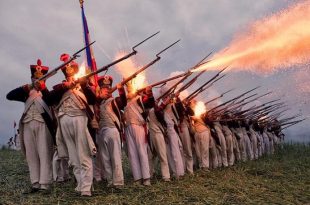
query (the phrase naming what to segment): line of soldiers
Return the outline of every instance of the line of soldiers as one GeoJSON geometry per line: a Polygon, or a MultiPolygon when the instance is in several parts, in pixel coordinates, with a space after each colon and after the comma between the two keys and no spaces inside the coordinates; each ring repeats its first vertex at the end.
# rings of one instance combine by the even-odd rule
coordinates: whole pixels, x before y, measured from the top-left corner
{"type": "MultiPolygon", "coordinates": [[[[31,188],[24,193],[42,192],[46,194],[50,193],[53,179],[59,181],[69,180],[69,166],[73,167],[73,171],[77,184],[75,191],[83,196],[91,196],[91,190],[93,179],[100,180],[104,177],[110,187],[124,187],[124,179],[122,161],[122,149],[126,150],[135,184],[149,186],[155,169],[155,160],[159,158],[161,173],[163,181],[170,181],[171,178],[180,179],[187,173],[192,175],[195,167],[203,169],[232,166],[238,160],[246,161],[256,159],[266,153],[270,154],[274,152],[275,145],[282,141],[284,136],[280,129],[275,129],[267,124],[260,124],[256,121],[240,119],[235,121],[231,116],[223,116],[213,119],[206,113],[196,117],[194,111],[197,102],[193,100],[183,103],[178,96],[167,96],[159,102],[155,100],[151,87],[146,87],[143,92],[137,93],[130,82],[126,84],[126,91],[122,84],[117,84],[118,96],[112,98],[112,77],[107,75],[98,78],[99,92],[97,92],[95,84],[88,80],[75,81],[74,76],[79,70],[78,64],[73,61],[61,68],[66,79],[61,83],[53,86],[52,90],[48,90],[44,81],[36,81],[48,72],[48,68],[38,60],[36,65],[30,65],[32,84],[27,84],[13,90],[7,94],[7,99],[24,102],[25,108],[19,124],[21,148],[26,157],[30,173],[31,188]]],[[[68,54],[61,54],[60,61],[67,62],[71,58],[68,54]]],[[[165,93],[169,87],[163,86],[160,92],[165,93]]]]}

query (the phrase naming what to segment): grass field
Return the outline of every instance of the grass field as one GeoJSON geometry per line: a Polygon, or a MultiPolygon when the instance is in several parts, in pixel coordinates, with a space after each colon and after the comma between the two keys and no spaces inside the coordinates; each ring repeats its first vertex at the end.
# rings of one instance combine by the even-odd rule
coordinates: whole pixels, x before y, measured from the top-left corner
{"type": "Polygon", "coordinates": [[[28,195],[22,195],[21,193],[29,184],[28,169],[24,158],[19,152],[7,150],[0,150],[0,204],[310,204],[310,146],[299,144],[286,144],[272,156],[266,156],[256,161],[251,161],[244,163],[239,163],[232,167],[208,171],[196,171],[194,176],[187,176],[180,181],[173,181],[169,183],[162,182],[158,179],[153,179],[151,187],[139,187],[131,185],[131,177],[127,162],[125,166],[126,185],[123,190],[117,190],[110,188],[106,188],[103,183],[95,183],[94,188],[93,197],[89,198],[82,198],[74,193],[74,184],[73,180],[65,184],[53,184],[52,195],[43,195],[39,193],[28,195]]]}

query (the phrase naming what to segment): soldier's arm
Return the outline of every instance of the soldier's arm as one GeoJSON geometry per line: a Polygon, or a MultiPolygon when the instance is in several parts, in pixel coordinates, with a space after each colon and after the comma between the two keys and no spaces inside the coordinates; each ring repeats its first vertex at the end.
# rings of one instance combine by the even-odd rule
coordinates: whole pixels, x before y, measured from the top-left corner
{"type": "Polygon", "coordinates": [[[143,103],[145,108],[151,108],[155,106],[155,101],[152,91],[151,87],[147,87],[145,90],[144,95],[142,97],[142,103],[143,103]]]}
{"type": "Polygon", "coordinates": [[[125,90],[123,86],[119,88],[118,87],[119,97],[117,97],[116,96],[115,101],[117,105],[120,110],[124,110],[125,106],[126,108],[127,103],[127,99],[125,90]]]}
{"type": "Polygon", "coordinates": [[[88,104],[93,105],[95,104],[97,100],[96,91],[96,87],[91,84],[85,83],[87,84],[81,85],[81,87],[86,98],[87,98],[88,104]]]}
{"type": "Polygon", "coordinates": [[[31,90],[30,85],[26,84],[26,85],[19,87],[9,92],[6,97],[9,100],[16,101],[25,102],[29,96],[30,88],[31,90]]]}
{"type": "Polygon", "coordinates": [[[51,100],[47,103],[50,105],[57,105],[61,99],[64,93],[69,90],[68,86],[66,86],[65,82],[58,84],[53,86],[53,90],[49,92],[49,100],[51,100]]]}

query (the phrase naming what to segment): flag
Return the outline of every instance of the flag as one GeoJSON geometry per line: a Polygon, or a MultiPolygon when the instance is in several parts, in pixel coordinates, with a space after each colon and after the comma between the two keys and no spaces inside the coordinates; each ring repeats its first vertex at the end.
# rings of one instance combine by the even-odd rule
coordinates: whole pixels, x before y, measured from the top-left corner
{"type": "MultiPolygon", "coordinates": [[[[89,43],[91,43],[89,31],[85,14],[83,6],[83,1],[81,1],[81,14],[82,16],[83,32],[85,46],[89,45],[89,43]]],[[[86,54],[87,64],[88,68],[90,68],[92,72],[96,71],[97,69],[95,58],[93,52],[93,50],[91,46],[90,46],[85,49],[86,54]]],[[[96,86],[97,84],[97,75],[94,76],[95,82],[96,86]]]]}

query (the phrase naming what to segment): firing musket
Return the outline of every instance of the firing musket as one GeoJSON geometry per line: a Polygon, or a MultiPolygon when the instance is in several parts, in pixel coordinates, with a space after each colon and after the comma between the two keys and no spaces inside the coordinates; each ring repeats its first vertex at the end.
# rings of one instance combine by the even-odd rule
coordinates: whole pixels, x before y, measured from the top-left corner
{"type": "Polygon", "coordinates": [[[232,91],[233,90],[235,89],[231,89],[227,91],[221,94],[221,95],[210,100],[205,102],[205,106],[206,105],[216,100],[217,100],[222,97],[226,94],[232,91]]]}
{"type": "Polygon", "coordinates": [[[159,102],[160,100],[160,99],[164,98],[170,94],[171,92],[175,90],[178,85],[184,81],[193,73],[192,70],[193,70],[200,66],[204,64],[206,64],[202,62],[209,57],[212,53],[213,52],[211,52],[207,55],[195,65],[192,67],[188,69],[189,70],[185,72],[185,76],[183,77],[172,86],[164,93],[160,96],[158,97],[156,101],[159,102]]]}
{"type": "Polygon", "coordinates": [[[87,45],[76,52],[70,56],[69,60],[63,63],[57,67],[53,69],[49,72],[47,73],[43,76],[33,82],[32,85],[34,85],[38,82],[41,81],[45,81],[49,78],[56,74],[61,68],[67,65],[77,58],[80,57],[79,53],[86,49],[88,47],[95,43],[95,41],[93,41],[93,42],[87,45]]]}
{"type": "Polygon", "coordinates": [[[207,88],[204,87],[206,86],[212,82],[213,83],[224,77],[226,75],[224,75],[215,81],[214,81],[222,72],[228,68],[228,66],[225,67],[225,68],[221,70],[214,76],[208,81],[202,85],[189,95],[182,101],[186,102],[184,101],[189,101],[196,97],[197,95],[207,89],[207,88]]]}
{"type": "Polygon", "coordinates": [[[254,88],[248,91],[247,91],[236,97],[221,104],[209,110],[208,112],[212,112],[211,113],[218,108],[223,106],[231,102],[236,100],[245,95],[259,88],[261,86],[258,86],[254,88]]]}
{"type": "MultiPolygon", "coordinates": [[[[161,54],[179,42],[181,40],[178,40],[162,50],[156,54],[156,58],[152,61],[138,70],[134,73],[128,77],[126,79],[122,80],[120,84],[123,85],[124,85],[131,80],[137,76],[137,75],[145,70],[161,59],[160,54],[161,54]]],[[[117,88],[115,85],[111,90],[111,93],[113,93],[117,88]]]]}
{"type": "Polygon", "coordinates": [[[97,74],[101,72],[107,71],[109,68],[118,63],[132,56],[137,54],[137,51],[135,49],[142,44],[156,35],[161,31],[158,31],[145,39],[134,46],[132,48],[132,52],[112,62],[111,63],[104,66],[99,69],[84,76],[76,80],[76,82],[78,82],[82,80],[82,79],[86,79],[97,74]]]}

